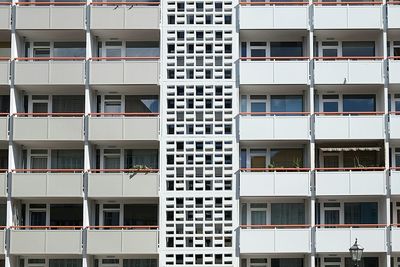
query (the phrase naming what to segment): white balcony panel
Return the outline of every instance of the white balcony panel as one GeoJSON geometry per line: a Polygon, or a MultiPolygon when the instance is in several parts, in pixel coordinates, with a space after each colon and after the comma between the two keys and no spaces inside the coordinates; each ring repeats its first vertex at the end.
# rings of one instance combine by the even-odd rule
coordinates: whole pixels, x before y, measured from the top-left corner
{"type": "Polygon", "coordinates": [[[310,172],[240,172],[240,196],[310,196],[310,172]]]}
{"type": "Polygon", "coordinates": [[[316,171],[316,194],[320,196],[341,195],[341,196],[354,195],[386,195],[386,176],[384,171],[316,171]]]}
{"type": "Polygon", "coordinates": [[[11,244],[10,249],[11,254],[82,254],[82,230],[40,230],[36,229],[34,230],[11,230],[10,235],[11,244]]]}
{"type": "Polygon", "coordinates": [[[385,121],[383,115],[373,115],[347,116],[330,116],[315,116],[315,139],[341,139],[345,140],[350,139],[383,139],[385,130],[385,121]]]}
{"type": "MultiPolygon", "coordinates": [[[[400,74],[399,76],[400,70],[400,60],[389,60],[389,83],[392,84],[400,84],[400,74]]],[[[400,18],[400,12],[399,13],[399,17],[400,18]]],[[[400,9],[400,6],[399,7],[400,9]]]]}
{"type": "MultiPolygon", "coordinates": [[[[10,66],[10,62],[7,60],[0,60],[0,85],[7,85],[9,84],[10,66]]],[[[0,17],[1,19],[1,15],[0,13],[0,17]]],[[[1,13],[1,9],[0,10],[1,13]]],[[[1,8],[1,5],[0,7],[1,8]]]]}
{"type": "Polygon", "coordinates": [[[18,85],[84,85],[85,61],[33,61],[35,62],[27,61],[15,61],[15,84],[18,85]]]}
{"type": "Polygon", "coordinates": [[[383,61],[379,60],[339,60],[337,61],[315,61],[315,83],[318,84],[382,84],[384,75],[383,74],[383,61]]]}
{"type": "Polygon", "coordinates": [[[10,30],[11,28],[11,5],[3,5],[5,6],[0,5],[0,30],[10,30]]]}
{"type": "Polygon", "coordinates": [[[382,5],[368,6],[364,5],[356,6],[318,6],[318,5],[314,7],[314,25],[315,29],[383,29],[382,10],[382,5]]]}
{"type": "Polygon", "coordinates": [[[395,170],[391,170],[390,175],[391,193],[393,195],[400,195],[400,171],[395,170]]]}
{"type": "Polygon", "coordinates": [[[140,60],[128,61],[122,60],[124,61],[94,61],[90,62],[90,83],[93,84],[152,84],[154,85],[159,84],[159,60],[140,60]]]}
{"type": "Polygon", "coordinates": [[[392,227],[391,232],[391,236],[392,240],[391,241],[392,247],[392,251],[398,253],[400,252],[400,228],[396,227],[392,227]]]}
{"type": "Polygon", "coordinates": [[[0,229],[0,255],[4,254],[5,250],[4,246],[5,244],[6,230],[4,229],[0,229]]]}
{"type": "Polygon", "coordinates": [[[8,118],[7,116],[3,116],[1,117],[0,118],[0,141],[4,141],[8,140],[8,118]]]}
{"type": "Polygon", "coordinates": [[[13,117],[13,137],[15,141],[47,140],[56,141],[83,141],[84,129],[84,117],[13,117]]]}
{"type": "Polygon", "coordinates": [[[89,117],[89,140],[97,141],[102,140],[158,140],[159,126],[159,117],[89,117]]]}
{"type": "Polygon", "coordinates": [[[6,197],[7,191],[7,173],[3,172],[0,172],[0,197],[6,197]]]}
{"type": "Polygon", "coordinates": [[[311,235],[309,228],[303,229],[240,229],[240,253],[244,254],[253,253],[310,253],[311,235]]]}
{"type": "Polygon", "coordinates": [[[240,116],[240,140],[310,140],[310,116],[240,116]]]}
{"type": "Polygon", "coordinates": [[[389,118],[389,127],[390,139],[400,139],[400,116],[398,115],[390,115],[389,118]]]}
{"type": "Polygon", "coordinates": [[[105,254],[109,255],[114,254],[156,254],[158,249],[158,230],[88,230],[87,235],[87,254],[105,254]]]}
{"type": "Polygon", "coordinates": [[[400,19],[399,21],[400,15],[400,5],[392,5],[390,4],[386,7],[388,7],[388,28],[391,29],[399,29],[400,27],[400,19]]]}
{"type": "Polygon", "coordinates": [[[159,6],[137,6],[121,5],[119,6],[91,6],[91,29],[97,30],[100,29],[108,29],[112,30],[123,29],[160,29],[160,10],[159,6]]]}
{"type": "Polygon", "coordinates": [[[21,197],[19,198],[28,197],[82,197],[83,187],[83,175],[80,173],[12,173],[12,193],[13,197],[21,197]]]}
{"type": "Polygon", "coordinates": [[[240,17],[239,21],[240,25],[240,29],[308,29],[308,5],[302,6],[241,6],[239,11],[240,17]]]}
{"type": "Polygon", "coordinates": [[[240,84],[308,84],[308,75],[309,61],[240,61],[240,84]]]}
{"type": "Polygon", "coordinates": [[[80,6],[16,6],[16,29],[36,29],[40,30],[49,29],[72,29],[85,30],[85,5],[80,6]]]}
{"type": "Polygon", "coordinates": [[[364,252],[386,252],[386,228],[316,228],[316,253],[333,253],[337,252],[348,253],[348,248],[354,244],[354,240],[357,238],[359,243],[364,247],[364,252]]]}
{"type": "Polygon", "coordinates": [[[99,198],[132,197],[158,197],[159,181],[159,173],[89,173],[88,178],[88,197],[99,198]]]}

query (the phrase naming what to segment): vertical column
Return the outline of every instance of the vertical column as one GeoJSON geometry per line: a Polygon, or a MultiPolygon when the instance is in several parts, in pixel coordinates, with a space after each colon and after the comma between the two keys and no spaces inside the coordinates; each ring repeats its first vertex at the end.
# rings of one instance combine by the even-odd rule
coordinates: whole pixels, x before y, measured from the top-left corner
{"type": "Polygon", "coordinates": [[[383,90],[384,98],[383,96],[384,102],[385,129],[384,152],[385,161],[386,179],[386,208],[386,212],[387,238],[387,245],[386,266],[390,267],[391,263],[391,246],[390,215],[390,203],[391,199],[390,184],[390,172],[389,151],[390,147],[389,138],[390,138],[389,131],[389,108],[388,97],[389,93],[388,86],[389,82],[388,69],[388,61],[387,38],[387,7],[386,0],[383,0],[382,12],[383,24],[382,39],[383,51],[384,65],[383,63],[384,73],[384,86],[383,90]]]}
{"type": "Polygon", "coordinates": [[[88,197],[88,172],[91,167],[91,148],[90,144],[88,140],[88,117],[91,110],[91,95],[89,81],[89,69],[90,67],[89,60],[92,56],[92,41],[90,29],[90,6],[91,0],[88,0],[85,7],[86,13],[86,24],[85,28],[86,32],[86,51],[85,74],[85,114],[84,123],[85,121],[84,130],[84,172],[83,181],[84,185],[83,200],[83,237],[82,244],[83,242],[82,255],[82,267],[89,267],[89,260],[86,249],[87,247],[87,236],[86,227],[90,226],[90,214],[88,197]]]}
{"type": "Polygon", "coordinates": [[[315,267],[316,256],[315,249],[315,235],[316,231],[315,226],[315,218],[316,214],[315,209],[316,205],[315,186],[315,139],[314,124],[315,120],[314,99],[314,94],[315,90],[314,85],[314,59],[313,61],[314,53],[314,40],[313,17],[313,0],[309,0],[309,31],[308,38],[310,62],[309,65],[309,84],[310,82],[309,91],[310,127],[310,154],[311,182],[310,186],[311,190],[310,206],[310,210],[311,240],[311,246],[310,267],[315,267]]]}

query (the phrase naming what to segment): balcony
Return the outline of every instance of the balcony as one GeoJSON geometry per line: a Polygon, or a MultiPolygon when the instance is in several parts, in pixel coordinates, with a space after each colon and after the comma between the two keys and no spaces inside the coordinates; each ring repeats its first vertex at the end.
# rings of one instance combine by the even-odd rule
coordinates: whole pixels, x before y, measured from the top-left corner
{"type": "Polygon", "coordinates": [[[15,226],[10,232],[10,253],[15,254],[82,254],[82,230],[78,227],[56,226],[58,227],[44,226],[29,227],[23,226],[15,226]]]}
{"type": "Polygon", "coordinates": [[[65,4],[52,2],[52,4],[44,3],[45,5],[38,6],[38,3],[32,2],[18,2],[16,9],[16,29],[19,30],[85,30],[85,6],[86,2],[69,2],[67,6],[65,4]]]}
{"type": "Polygon", "coordinates": [[[0,197],[6,197],[7,195],[7,175],[6,171],[8,170],[0,169],[0,197]]]}
{"type": "Polygon", "coordinates": [[[8,139],[8,114],[4,113],[0,113],[0,141],[7,141],[8,139]]]}
{"type": "Polygon", "coordinates": [[[76,57],[54,57],[50,58],[18,58],[15,62],[15,84],[18,85],[84,85],[85,73],[85,63],[84,58],[76,57]]]}
{"type": "Polygon", "coordinates": [[[240,118],[239,124],[240,126],[240,140],[310,140],[310,118],[308,112],[281,112],[283,113],[276,112],[262,113],[254,112],[242,112],[240,118]]]}
{"type": "Polygon", "coordinates": [[[87,254],[108,254],[106,255],[114,254],[154,254],[158,253],[158,226],[128,226],[106,227],[114,229],[95,229],[100,227],[91,226],[87,232],[87,254]]]}
{"type": "Polygon", "coordinates": [[[50,141],[83,141],[84,131],[84,119],[83,114],[79,113],[16,113],[13,117],[13,139],[16,141],[33,141],[37,140],[50,141]],[[29,128],[29,132],[25,130],[29,128]]]}
{"type": "Polygon", "coordinates": [[[283,2],[278,4],[277,2],[265,2],[265,5],[260,5],[260,2],[241,2],[239,13],[240,17],[239,21],[241,30],[268,29],[308,29],[308,2],[283,2]]]}
{"type": "Polygon", "coordinates": [[[391,29],[399,29],[400,27],[400,22],[398,18],[400,17],[400,6],[398,1],[390,1],[392,2],[388,2],[387,8],[388,16],[388,28],[391,29]]]}
{"type": "Polygon", "coordinates": [[[4,248],[6,235],[6,230],[4,226],[0,226],[0,255],[5,253],[5,246],[4,248]]]}
{"type": "Polygon", "coordinates": [[[390,175],[391,193],[393,195],[400,195],[400,169],[398,168],[391,168],[390,175]]]}
{"type": "Polygon", "coordinates": [[[240,254],[285,253],[310,253],[311,249],[310,247],[311,241],[311,232],[308,225],[286,225],[282,226],[276,225],[263,225],[257,226],[251,225],[241,226],[240,233],[240,254]],[[253,229],[258,228],[260,229],[253,229]]]}
{"type": "MultiPolygon", "coordinates": [[[[9,83],[10,67],[10,63],[9,58],[4,57],[0,57],[0,85],[8,85],[9,83]]],[[[0,17],[1,19],[1,15],[0,13],[0,17]]],[[[1,8],[1,5],[0,7],[1,8]]],[[[0,10],[1,12],[1,9],[0,10]]]]}
{"type": "Polygon", "coordinates": [[[287,58],[281,57],[278,58],[274,57],[241,57],[240,68],[240,84],[244,85],[265,84],[275,85],[282,84],[308,84],[309,76],[309,64],[308,57],[287,58]]]}
{"type": "Polygon", "coordinates": [[[361,139],[365,140],[370,139],[385,139],[385,120],[382,112],[319,112],[315,118],[315,139],[323,139],[327,140],[332,139],[346,140],[351,139],[361,139]]]}
{"type": "Polygon", "coordinates": [[[96,31],[97,30],[158,30],[160,27],[160,2],[148,2],[133,2],[129,3],[125,2],[93,2],[90,11],[91,18],[90,25],[91,29],[96,31]]]}
{"type": "MultiPolygon", "coordinates": [[[[388,59],[389,69],[389,83],[392,84],[400,84],[400,78],[398,74],[399,72],[400,74],[400,57],[392,57],[388,59]]],[[[400,5],[399,7],[399,17],[400,15],[400,5]]]]}
{"type": "Polygon", "coordinates": [[[1,4],[0,2],[0,30],[11,30],[11,3],[6,2],[2,2],[1,4]]]}
{"type": "Polygon", "coordinates": [[[358,225],[318,225],[316,232],[316,253],[348,253],[348,248],[352,246],[356,237],[360,243],[362,243],[365,249],[364,252],[386,252],[386,225],[381,224],[373,225],[360,224],[358,225]],[[330,228],[321,228],[325,226],[330,228]]]}
{"type": "Polygon", "coordinates": [[[241,169],[240,178],[240,196],[243,197],[252,196],[256,197],[263,196],[310,196],[310,171],[306,168],[293,168],[259,169],[248,169],[241,169]]]}
{"type": "Polygon", "coordinates": [[[130,197],[158,197],[159,185],[159,174],[157,169],[149,169],[137,170],[133,169],[119,170],[113,170],[110,169],[106,170],[91,170],[88,176],[88,197],[93,198],[107,198],[130,197]],[[103,173],[95,173],[100,171],[103,173]]]}
{"type": "Polygon", "coordinates": [[[93,85],[115,85],[119,84],[128,85],[159,85],[159,57],[125,57],[123,58],[93,58],[90,62],[90,83],[93,85]]]}
{"type": "Polygon", "coordinates": [[[352,2],[346,2],[342,4],[337,2],[316,2],[314,8],[314,28],[318,30],[319,29],[383,29],[382,8],[383,10],[382,2],[352,2]]]}
{"type": "Polygon", "coordinates": [[[386,174],[383,167],[367,167],[363,168],[316,168],[316,196],[332,196],[337,195],[341,196],[362,195],[386,195],[386,174]]]}
{"type": "Polygon", "coordinates": [[[122,140],[130,141],[135,140],[150,140],[154,141],[158,140],[159,128],[159,120],[158,113],[91,113],[89,119],[89,140],[93,141],[122,140]],[[119,117],[110,117],[112,116],[121,116],[119,117]],[[96,116],[103,116],[101,117],[94,117],[96,116]]]}
{"type": "Polygon", "coordinates": [[[83,170],[65,169],[17,169],[12,174],[12,193],[13,197],[20,198],[65,197],[73,197],[80,198],[83,194],[83,170]]]}
{"type": "Polygon", "coordinates": [[[336,84],[340,85],[347,84],[383,84],[384,73],[383,62],[383,57],[317,57],[315,62],[315,84],[336,84]]]}

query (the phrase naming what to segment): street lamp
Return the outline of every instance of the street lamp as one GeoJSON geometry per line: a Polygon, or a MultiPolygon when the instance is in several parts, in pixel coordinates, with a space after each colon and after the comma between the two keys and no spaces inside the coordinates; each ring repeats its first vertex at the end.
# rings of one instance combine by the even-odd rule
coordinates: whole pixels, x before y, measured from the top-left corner
{"type": "Polygon", "coordinates": [[[352,260],[355,264],[355,266],[359,267],[359,263],[361,260],[364,248],[360,246],[357,242],[357,238],[355,241],[355,242],[352,247],[350,247],[349,251],[351,255],[352,260]]]}

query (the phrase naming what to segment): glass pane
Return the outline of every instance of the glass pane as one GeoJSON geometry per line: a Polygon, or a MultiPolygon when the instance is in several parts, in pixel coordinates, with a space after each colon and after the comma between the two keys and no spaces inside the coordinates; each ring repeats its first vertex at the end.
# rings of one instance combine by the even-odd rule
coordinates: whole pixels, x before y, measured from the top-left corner
{"type": "Polygon", "coordinates": [[[122,52],[121,48],[106,48],[106,57],[121,57],[122,52]]]}
{"type": "Polygon", "coordinates": [[[301,149],[271,149],[271,165],[276,168],[302,168],[303,166],[303,150],[301,149]]]}
{"type": "Polygon", "coordinates": [[[271,57],[302,57],[303,53],[302,42],[271,42],[271,57]]]}
{"type": "Polygon", "coordinates": [[[158,206],[149,204],[148,205],[142,204],[144,205],[136,204],[129,204],[124,206],[124,225],[135,226],[145,225],[156,226],[158,225],[158,206]]]}
{"type": "Polygon", "coordinates": [[[338,102],[324,102],[323,105],[323,112],[338,112],[338,102]]]}
{"type": "Polygon", "coordinates": [[[342,45],[342,55],[345,57],[370,56],[375,56],[375,42],[369,41],[344,41],[342,45]]]}
{"type": "Polygon", "coordinates": [[[370,111],[372,112],[376,111],[375,106],[376,105],[375,100],[375,95],[344,95],[343,98],[343,111],[346,112],[366,112],[370,111]]]}
{"type": "Polygon", "coordinates": [[[251,156],[251,168],[266,168],[266,156],[251,156]]]}
{"type": "Polygon", "coordinates": [[[266,55],[266,50],[264,49],[251,49],[251,57],[265,57],[266,55]]]}
{"type": "Polygon", "coordinates": [[[46,212],[44,211],[31,211],[30,214],[30,225],[33,226],[45,226],[46,224],[46,212]]]}
{"type": "Polygon", "coordinates": [[[52,107],[52,111],[55,113],[64,113],[68,112],[75,113],[83,113],[84,111],[84,96],[78,95],[55,95],[54,97],[53,95],[52,107]]]}
{"type": "Polygon", "coordinates": [[[157,267],[158,263],[159,262],[155,259],[124,259],[123,262],[123,267],[157,267]]]}
{"type": "Polygon", "coordinates": [[[337,57],[338,55],[338,50],[336,49],[332,49],[334,48],[330,49],[324,48],[322,52],[322,56],[325,57],[337,57]]]}
{"type": "Polygon", "coordinates": [[[323,157],[324,161],[324,168],[338,168],[339,166],[339,156],[337,155],[326,155],[323,157]]]}
{"type": "Polygon", "coordinates": [[[254,225],[265,225],[266,223],[266,214],[267,212],[265,210],[261,211],[253,211],[255,210],[251,211],[251,224],[254,225]]]}
{"type": "Polygon", "coordinates": [[[55,42],[54,45],[54,56],[57,57],[85,57],[86,55],[86,46],[85,42],[55,42]]]}
{"type": "Polygon", "coordinates": [[[104,106],[104,113],[121,113],[121,102],[117,101],[108,101],[110,102],[106,102],[104,106]]]}
{"type": "Polygon", "coordinates": [[[120,157],[119,155],[115,156],[111,155],[105,155],[104,158],[104,168],[107,169],[119,169],[120,167],[120,157]]]}
{"type": "Polygon", "coordinates": [[[303,98],[301,95],[297,96],[287,95],[279,95],[275,96],[271,96],[271,111],[274,112],[302,112],[303,110],[303,98]]]}
{"type": "Polygon", "coordinates": [[[82,265],[82,260],[80,259],[49,259],[49,267],[81,267],[82,265]]]}
{"type": "Polygon", "coordinates": [[[5,226],[6,224],[6,204],[0,204],[0,226],[5,226]]]}
{"type": "Polygon", "coordinates": [[[276,225],[301,224],[305,224],[305,205],[302,203],[272,203],[271,206],[271,224],[276,225]]]}
{"type": "Polygon", "coordinates": [[[339,210],[325,210],[324,215],[325,213],[325,224],[338,224],[340,223],[339,214],[340,214],[339,210]]]}
{"type": "Polygon", "coordinates": [[[363,203],[345,203],[344,206],[344,218],[345,224],[377,224],[378,222],[378,204],[375,202],[365,202],[363,203]]]}
{"type": "Polygon", "coordinates": [[[83,169],[83,165],[84,151],[82,150],[52,150],[51,153],[51,168],[56,169],[83,169]]]}
{"type": "Polygon", "coordinates": [[[156,169],[159,167],[158,164],[158,151],[156,150],[136,150],[128,149],[130,150],[125,150],[125,168],[129,169],[130,168],[151,168],[156,169]]]}
{"type": "Polygon", "coordinates": [[[140,96],[129,95],[131,96],[125,96],[125,112],[130,113],[157,113],[159,110],[159,103],[158,96],[154,95],[140,96]]]}
{"type": "Polygon", "coordinates": [[[53,226],[82,226],[83,222],[83,209],[82,205],[78,204],[51,204],[50,207],[50,225],[53,226]]]}
{"type": "Polygon", "coordinates": [[[108,226],[119,226],[119,220],[120,212],[118,211],[104,211],[103,214],[104,218],[104,222],[103,225],[108,226]]]}
{"type": "Polygon", "coordinates": [[[47,156],[32,156],[31,159],[31,169],[47,169],[47,156]]]}
{"type": "Polygon", "coordinates": [[[32,106],[32,112],[35,113],[48,113],[48,103],[33,103],[32,106]]]}
{"type": "Polygon", "coordinates": [[[50,57],[50,48],[34,48],[33,51],[33,57],[50,57]]]}
{"type": "Polygon", "coordinates": [[[160,54],[159,43],[157,42],[127,42],[126,45],[126,56],[131,57],[158,57],[160,54]]]}
{"type": "Polygon", "coordinates": [[[266,112],[266,103],[258,102],[252,102],[251,105],[251,112],[266,112]]]}
{"type": "Polygon", "coordinates": [[[303,259],[301,258],[284,258],[280,259],[271,259],[271,267],[303,267],[303,259]]]}

